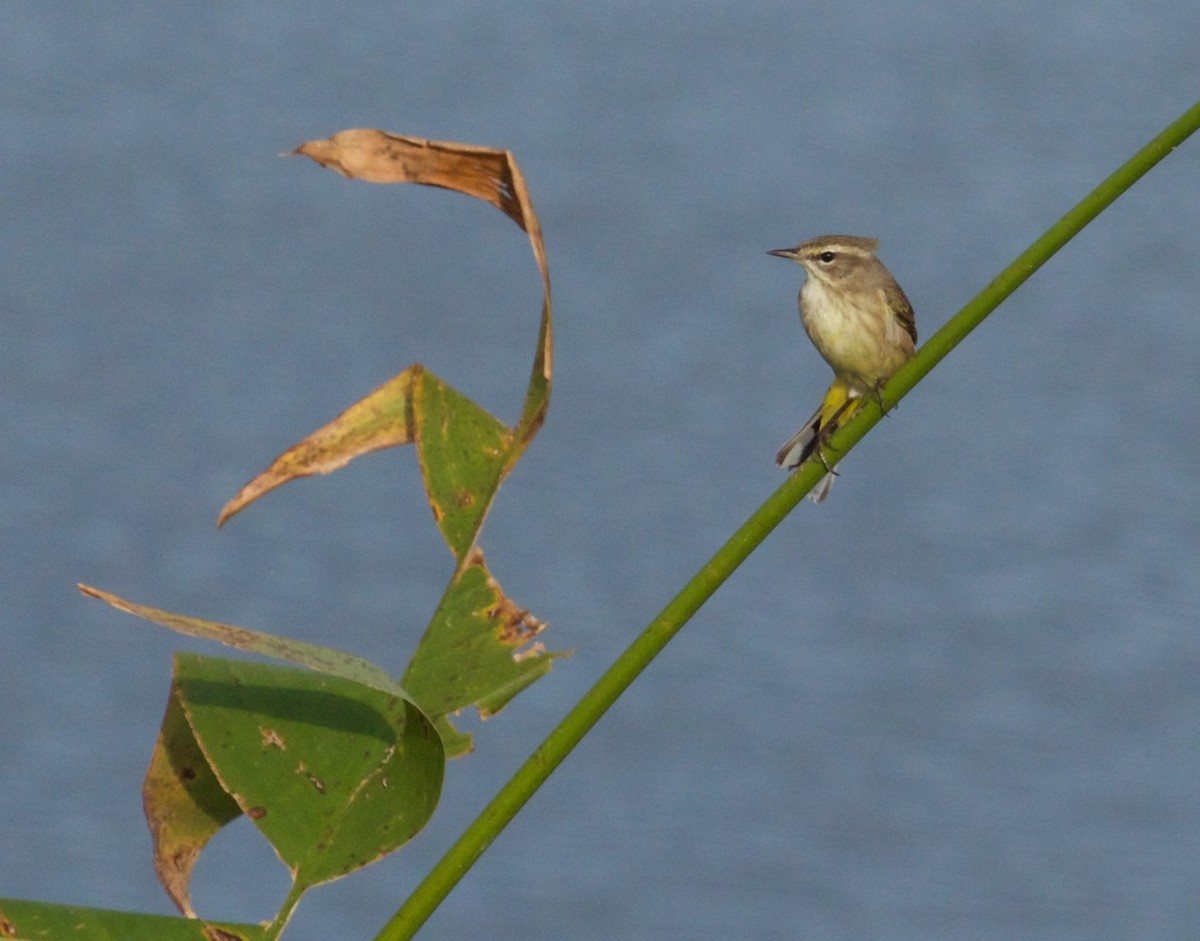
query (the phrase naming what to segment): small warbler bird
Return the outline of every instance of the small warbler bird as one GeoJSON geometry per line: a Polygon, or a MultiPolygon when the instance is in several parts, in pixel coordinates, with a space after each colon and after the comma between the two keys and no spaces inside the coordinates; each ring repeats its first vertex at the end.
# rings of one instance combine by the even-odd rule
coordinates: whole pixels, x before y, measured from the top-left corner
{"type": "Polygon", "coordinates": [[[828,496],[837,467],[830,468],[820,450],[823,440],[861,407],[863,395],[877,394],[885,382],[913,354],[917,340],[914,312],[901,287],[875,255],[878,239],[837,235],[814,238],[791,249],[772,250],[768,254],[796,261],[808,275],[799,295],[800,318],[809,337],[836,375],[819,408],[803,427],[781,447],[775,461],[791,471],[815,454],[829,471],[808,496],[818,504],[828,496]]]}

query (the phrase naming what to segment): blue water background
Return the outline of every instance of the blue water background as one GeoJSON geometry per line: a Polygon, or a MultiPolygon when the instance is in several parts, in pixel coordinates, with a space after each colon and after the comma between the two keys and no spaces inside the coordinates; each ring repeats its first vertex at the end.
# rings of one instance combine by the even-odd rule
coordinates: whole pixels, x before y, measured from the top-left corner
{"type": "MultiPolygon", "coordinates": [[[[478,752],[449,766],[442,806],[428,829],[395,856],[306,898],[289,937],[369,938],[466,823],[672,593],[782,480],[771,456],[821,396],[829,374],[796,322],[799,270],[764,253],[828,231],[876,236],[927,337],[1037,235],[1200,94],[1200,6],[1193,2],[627,3],[208,4],[7,2],[0,67],[0,894],[170,913],[152,874],[138,791],[166,698],[172,650],[220,651],[129,619],[74,592],[82,580],[152,605],[341,646],[400,670],[451,571],[409,451],[389,451],[273,494],[217,533],[216,510],[274,455],[416,360],[502,417],[517,415],[534,342],[539,291],[527,241],[495,210],[441,191],[350,183],[280,151],[355,125],[512,148],[523,167],[546,233],[557,314],[556,387],[547,425],[500,495],[482,538],[495,573],[514,599],[551,623],[547,644],[576,653],[489,723],[466,720],[478,752]]],[[[849,457],[828,503],[801,506],[713,599],[500,837],[425,928],[428,938],[1130,939],[1195,937],[1200,914],[1200,139],[1181,147],[1025,285],[849,457]]],[[[216,839],[196,870],[195,903],[209,917],[268,919],[287,883],[271,852],[243,820],[216,839]]]]}

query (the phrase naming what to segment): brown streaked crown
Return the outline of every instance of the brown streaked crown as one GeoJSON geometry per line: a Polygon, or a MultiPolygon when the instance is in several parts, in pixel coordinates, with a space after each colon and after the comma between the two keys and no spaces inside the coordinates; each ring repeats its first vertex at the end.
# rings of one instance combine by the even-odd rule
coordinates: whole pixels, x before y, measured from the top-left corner
{"type": "Polygon", "coordinates": [[[825,235],[808,240],[793,248],[787,249],[773,250],[767,253],[799,262],[803,259],[816,260],[823,253],[845,254],[861,258],[873,257],[880,241],[876,238],[860,237],[844,235],[825,235]]]}

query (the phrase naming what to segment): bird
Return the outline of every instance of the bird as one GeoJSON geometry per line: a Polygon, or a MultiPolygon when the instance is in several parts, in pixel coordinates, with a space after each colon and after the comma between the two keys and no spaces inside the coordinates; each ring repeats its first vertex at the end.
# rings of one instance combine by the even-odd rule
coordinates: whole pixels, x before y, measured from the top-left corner
{"type": "Polygon", "coordinates": [[[834,372],[834,378],[821,403],[810,419],[779,450],[775,462],[790,472],[815,454],[828,471],[808,495],[817,504],[827,497],[837,471],[827,463],[820,449],[825,438],[860,409],[864,395],[875,395],[902,364],[913,355],[918,340],[913,309],[907,297],[886,266],[875,256],[879,239],[844,235],[825,235],[805,241],[793,248],[772,250],[768,254],[796,262],[805,269],[806,279],[798,295],[801,322],[812,343],[834,372]]]}

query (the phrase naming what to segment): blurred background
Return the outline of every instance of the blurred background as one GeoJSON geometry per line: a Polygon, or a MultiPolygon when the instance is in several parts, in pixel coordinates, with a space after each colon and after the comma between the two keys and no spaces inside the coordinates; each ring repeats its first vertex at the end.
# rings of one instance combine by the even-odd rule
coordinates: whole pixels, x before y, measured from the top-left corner
{"type": "MultiPolygon", "coordinates": [[[[171,913],[152,872],[139,794],[178,648],[216,652],[77,595],[80,580],[151,605],[341,647],[401,670],[452,571],[409,449],[387,451],[272,494],[216,532],[218,508],[280,451],[416,360],[509,422],[518,414],[536,334],[540,289],[526,238],[494,208],[442,191],[351,182],[280,152],[351,126],[513,149],[545,227],[557,318],[556,385],[546,428],[502,490],[481,539],[494,572],[515,600],[551,624],[545,643],[576,653],[487,724],[464,718],[478,751],[448,767],[443,803],[430,826],[398,854],[305,898],[288,937],[371,938],[434,861],[587,687],[708,556],[784,480],[772,455],[819,401],[830,375],[797,323],[798,269],[764,253],[825,232],[879,236],[881,257],[908,291],[925,339],[1035,237],[1198,97],[1200,5],[1179,2],[821,3],[361,3],[331,6],[9,2],[0,39],[0,371],[0,895],[171,913]]],[[[1193,386],[1200,357],[1200,139],[1183,145],[1027,283],[848,458],[828,503],[801,505],[622,699],[467,876],[424,929],[429,938],[1182,938],[1200,922],[1200,633],[1200,425],[1193,386]]],[[[198,864],[192,898],[205,916],[260,921],[278,908],[287,876],[244,819],[220,834],[198,864]]]]}

